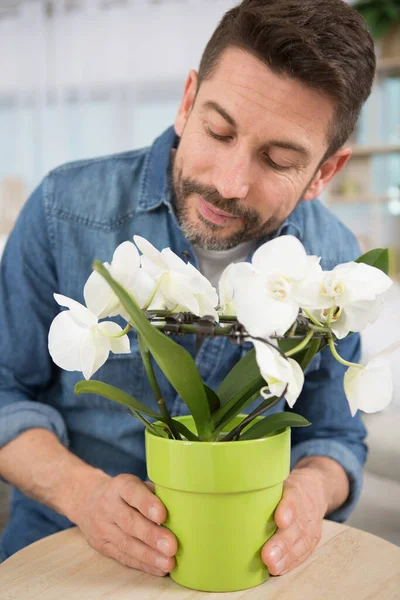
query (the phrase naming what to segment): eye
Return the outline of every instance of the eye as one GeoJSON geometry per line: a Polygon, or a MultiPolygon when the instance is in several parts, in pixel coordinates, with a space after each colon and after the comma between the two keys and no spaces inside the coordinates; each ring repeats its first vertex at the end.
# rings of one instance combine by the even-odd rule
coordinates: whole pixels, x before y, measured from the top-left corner
{"type": "Polygon", "coordinates": [[[214,139],[218,140],[219,141],[226,142],[233,138],[231,137],[233,136],[226,136],[220,135],[214,132],[208,127],[207,126],[207,131],[210,136],[214,139]]]}
{"type": "Polygon", "coordinates": [[[286,166],[280,165],[273,161],[268,154],[264,154],[263,156],[263,160],[270,166],[274,169],[278,171],[284,171],[290,169],[290,166],[286,166]]]}

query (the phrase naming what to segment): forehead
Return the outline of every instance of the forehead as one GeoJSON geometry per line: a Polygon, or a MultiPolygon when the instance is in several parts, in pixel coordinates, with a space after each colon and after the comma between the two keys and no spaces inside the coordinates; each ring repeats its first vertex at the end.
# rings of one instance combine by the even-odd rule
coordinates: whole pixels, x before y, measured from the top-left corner
{"type": "Polygon", "coordinates": [[[291,138],[299,136],[317,151],[326,149],[328,129],[334,113],[334,102],[324,94],[307,86],[300,81],[284,75],[276,75],[256,57],[240,49],[228,48],[222,55],[211,77],[202,82],[198,95],[199,104],[212,100],[220,103],[233,118],[242,131],[259,137],[268,134],[276,137],[277,133],[290,134],[291,138]]]}

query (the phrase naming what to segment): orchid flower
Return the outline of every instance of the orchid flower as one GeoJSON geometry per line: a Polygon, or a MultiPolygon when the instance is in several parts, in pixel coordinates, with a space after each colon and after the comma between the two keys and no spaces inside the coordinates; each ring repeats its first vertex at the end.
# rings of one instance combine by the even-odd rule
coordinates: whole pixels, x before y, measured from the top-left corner
{"type": "MultiPolygon", "coordinates": [[[[152,294],[155,287],[155,282],[148,274],[143,272],[140,268],[140,257],[137,249],[133,243],[129,241],[125,241],[118,246],[114,252],[111,264],[103,263],[110,273],[112,277],[132,295],[141,308],[145,306],[152,294]]],[[[86,282],[84,289],[84,296],[86,304],[90,311],[95,314],[98,318],[111,317],[120,315],[128,322],[129,316],[117,296],[102,276],[94,270],[86,282]]]]}
{"type": "Polygon", "coordinates": [[[383,293],[387,291],[392,284],[392,280],[380,270],[369,265],[361,263],[350,262],[339,265],[332,270],[324,273],[321,282],[319,299],[316,307],[323,308],[318,311],[310,311],[323,324],[329,319],[331,328],[338,339],[344,338],[350,331],[359,332],[377,319],[383,303],[383,293]]]}
{"type": "Polygon", "coordinates": [[[59,305],[69,309],[58,314],[54,319],[49,330],[48,343],[49,352],[55,364],[68,371],[81,371],[87,380],[106,362],[110,352],[126,354],[130,352],[130,344],[128,336],[115,337],[122,333],[121,327],[116,323],[109,321],[98,322],[97,316],[85,306],[74,300],[59,294],[54,294],[55,299],[59,305]]]}
{"type": "Polygon", "coordinates": [[[300,366],[295,360],[290,358],[286,359],[276,350],[266,343],[254,340],[253,342],[256,353],[256,359],[262,376],[268,384],[269,390],[273,396],[278,396],[282,395],[287,384],[288,387],[285,396],[288,405],[292,408],[300,394],[304,383],[304,374],[300,366]]]}
{"type": "Polygon", "coordinates": [[[215,307],[219,301],[215,290],[203,275],[191,264],[187,264],[181,259],[169,248],[165,248],[160,252],[148,241],[144,238],[136,235],[134,241],[142,253],[141,260],[142,269],[156,281],[157,288],[153,299],[149,307],[150,309],[187,310],[198,316],[203,316],[210,313],[217,319],[215,307]]]}
{"type": "Polygon", "coordinates": [[[390,404],[393,394],[393,386],[391,366],[391,360],[392,356],[400,347],[400,343],[396,342],[372,358],[366,366],[358,365],[354,365],[349,367],[344,376],[344,387],[346,396],[349,403],[351,413],[353,417],[358,410],[368,413],[373,413],[384,409],[390,404]]]}
{"type": "Polygon", "coordinates": [[[307,256],[305,249],[301,242],[293,236],[282,236],[264,244],[255,251],[252,261],[253,272],[237,270],[235,276],[231,276],[233,281],[235,302],[239,321],[244,325],[251,336],[267,338],[274,332],[283,336],[296,319],[300,308],[299,298],[309,306],[314,306],[319,293],[319,285],[303,286],[304,282],[314,273],[319,261],[317,257],[307,256]]]}
{"type": "Polygon", "coordinates": [[[235,278],[240,277],[241,271],[244,275],[255,272],[252,266],[250,263],[240,263],[236,264],[234,263],[227,266],[221,276],[219,282],[219,314],[221,315],[236,316],[237,312],[235,301],[235,289],[234,282],[235,278]]]}

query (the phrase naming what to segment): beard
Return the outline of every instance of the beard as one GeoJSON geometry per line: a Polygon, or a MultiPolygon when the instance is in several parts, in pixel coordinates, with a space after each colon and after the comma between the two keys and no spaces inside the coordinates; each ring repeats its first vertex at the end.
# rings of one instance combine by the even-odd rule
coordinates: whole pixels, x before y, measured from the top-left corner
{"type": "Polygon", "coordinates": [[[229,199],[222,197],[216,189],[199,183],[192,179],[183,177],[182,170],[178,168],[175,161],[173,161],[173,185],[175,196],[175,209],[177,218],[182,231],[189,242],[207,250],[215,250],[219,251],[231,249],[241,243],[251,241],[255,241],[276,231],[283,222],[273,217],[263,222],[257,211],[245,205],[242,201],[233,198],[229,199]],[[235,217],[240,217],[241,228],[229,235],[224,234],[224,226],[213,223],[206,219],[197,211],[197,217],[203,225],[202,227],[191,219],[188,198],[195,194],[199,195],[206,201],[214,207],[235,217]]]}

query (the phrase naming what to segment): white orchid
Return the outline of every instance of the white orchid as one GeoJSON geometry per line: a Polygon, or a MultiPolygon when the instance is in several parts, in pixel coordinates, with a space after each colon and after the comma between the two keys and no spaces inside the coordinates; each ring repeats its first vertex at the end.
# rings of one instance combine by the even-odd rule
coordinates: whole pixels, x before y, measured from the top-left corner
{"type": "Polygon", "coordinates": [[[236,316],[237,312],[235,301],[235,287],[234,282],[236,278],[240,280],[241,272],[245,276],[246,274],[253,273],[254,269],[250,263],[234,263],[227,266],[221,276],[219,282],[219,307],[220,305],[219,314],[221,315],[236,316]]]}
{"type": "Polygon", "coordinates": [[[331,328],[339,340],[345,337],[350,331],[359,332],[377,319],[383,303],[383,293],[387,291],[392,284],[392,280],[380,270],[369,265],[361,263],[349,262],[337,266],[332,271],[324,272],[321,281],[321,287],[317,306],[322,310],[311,312],[323,325],[328,317],[328,311],[331,311],[331,328]]]}
{"type": "MultiPolygon", "coordinates": [[[[155,287],[155,282],[148,274],[143,272],[140,268],[140,257],[137,249],[133,243],[129,241],[125,241],[118,246],[114,252],[111,264],[107,263],[103,263],[113,278],[129,292],[135,299],[141,308],[145,306],[152,294],[155,287]]],[[[93,270],[84,287],[84,296],[87,307],[99,318],[110,317],[120,315],[127,321],[129,321],[129,316],[118,298],[104,278],[97,272],[93,270]]]]}
{"type": "Polygon", "coordinates": [[[356,365],[349,367],[344,376],[344,387],[346,396],[349,403],[351,413],[353,417],[358,410],[368,413],[373,413],[382,410],[388,406],[392,400],[393,390],[393,386],[391,364],[392,355],[400,348],[400,343],[397,342],[384,350],[371,359],[366,366],[356,365]]]}
{"type": "Polygon", "coordinates": [[[159,309],[182,310],[187,310],[198,316],[210,314],[218,318],[215,308],[218,302],[218,297],[216,291],[202,274],[192,265],[183,261],[169,248],[165,248],[160,252],[149,242],[145,238],[135,235],[134,241],[142,253],[141,260],[142,269],[156,280],[157,290],[149,308],[155,310],[159,309]]]}
{"type": "Polygon", "coordinates": [[[122,328],[116,323],[109,321],[98,322],[97,316],[85,306],[74,300],[60,294],[54,294],[54,298],[60,306],[67,307],[69,311],[63,311],[54,318],[49,331],[48,342],[49,352],[55,364],[68,371],[81,371],[87,380],[107,361],[110,351],[114,353],[130,353],[130,343],[127,334],[120,337],[108,337],[122,334],[122,328]]]}
{"type": "Polygon", "coordinates": [[[319,293],[314,274],[318,266],[319,258],[308,256],[301,242],[293,236],[282,236],[264,244],[255,252],[252,260],[253,272],[245,271],[238,271],[233,280],[235,302],[239,321],[244,325],[251,336],[267,338],[274,332],[283,335],[296,319],[300,308],[299,297],[304,305],[314,306],[319,293]],[[311,276],[314,283],[309,286],[304,284],[311,276]]]}
{"type": "Polygon", "coordinates": [[[285,398],[291,409],[301,392],[304,382],[304,374],[301,368],[297,362],[290,358],[286,359],[276,350],[264,342],[257,341],[253,341],[256,352],[256,359],[262,376],[267,382],[270,393],[275,396],[282,395],[287,384],[288,388],[285,394],[285,398]]]}

